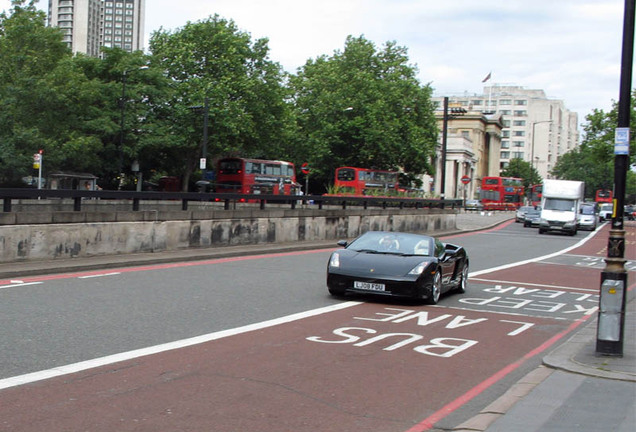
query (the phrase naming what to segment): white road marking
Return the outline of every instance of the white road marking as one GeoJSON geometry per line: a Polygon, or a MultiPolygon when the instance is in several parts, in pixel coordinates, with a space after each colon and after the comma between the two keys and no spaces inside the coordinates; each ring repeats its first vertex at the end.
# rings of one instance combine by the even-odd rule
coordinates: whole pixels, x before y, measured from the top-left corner
{"type": "Polygon", "coordinates": [[[473,272],[469,274],[469,278],[489,273],[507,269],[530,263],[534,263],[540,261],[549,259],[566,253],[579,247],[583,245],[601,231],[597,230],[592,232],[582,240],[571,246],[562,250],[546,255],[525,260],[507,264],[492,268],[479,271],[473,272]]]}
{"type": "MultiPolygon", "coordinates": [[[[12,377],[0,380],[0,390],[7,388],[18,386],[42,380],[61,376],[136,358],[182,348],[269,327],[294,321],[362,304],[364,302],[350,301],[325,307],[248,325],[172,342],[112,355],[36,372],[12,377]]],[[[574,245],[561,251],[544,256],[470,273],[470,278],[496,271],[510,268],[547,259],[567,252],[581,246],[600,231],[595,231],[574,245]]]]}
{"type": "Polygon", "coordinates": [[[15,287],[19,287],[31,285],[35,285],[42,284],[42,282],[31,282],[25,283],[21,281],[9,281],[13,284],[8,285],[4,285],[0,286],[0,289],[3,289],[15,287]]]}
{"type": "Polygon", "coordinates": [[[136,358],[182,348],[215,340],[291,322],[343,309],[362,304],[362,302],[350,301],[325,307],[248,325],[172,342],[107,356],[36,372],[12,377],[0,380],[0,390],[51,378],[57,377],[136,358]]]}
{"type": "Polygon", "coordinates": [[[120,275],[122,273],[120,272],[112,272],[110,273],[98,274],[83,276],[78,276],[78,279],[84,279],[101,277],[108,276],[116,275],[120,275]]]}

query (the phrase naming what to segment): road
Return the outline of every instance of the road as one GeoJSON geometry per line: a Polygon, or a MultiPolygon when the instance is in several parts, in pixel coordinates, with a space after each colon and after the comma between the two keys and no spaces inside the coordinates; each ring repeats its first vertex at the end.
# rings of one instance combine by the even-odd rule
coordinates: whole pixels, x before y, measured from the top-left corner
{"type": "Polygon", "coordinates": [[[465,246],[471,258],[471,287],[467,294],[445,296],[437,307],[359,297],[343,300],[328,296],[324,282],[328,252],[323,250],[69,274],[0,281],[0,429],[8,431],[72,430],[119,431],[194,430],[217,431],[414,431],[453,427],[473,415],[541,361],[539,357],[594,314],[608,228],[586,240],[587,232],[576,236],[540,235],[534,230],[512,223],[493,230],[444,239],[465,246]]]}

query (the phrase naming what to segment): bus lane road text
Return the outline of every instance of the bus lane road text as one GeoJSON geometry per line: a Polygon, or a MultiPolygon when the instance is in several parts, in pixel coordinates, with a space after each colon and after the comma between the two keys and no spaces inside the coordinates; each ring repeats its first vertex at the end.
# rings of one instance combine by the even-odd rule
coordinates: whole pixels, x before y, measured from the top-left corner
{"type": "Polygon", "coordinates": [[[376,347],[382,351],[388,352],[407,349],[422,355],[439,358],[451,358],[477,345],[485,339],[496,341],[506,338],[518,338],[528,332],[536,325],[536,320],[520,319],[514,316],[509,318],[499,315],[494,317],[483,314],[465,313],[452,313],[443,307],[434,307],[429,310],[421,310],[386,307],[378,311],[372,311],[367,315],[358,315],[351,318],[354,324],[337,327],[327,334],[313,335],[305,338],[309,341],[324,344],[350,345],[354,347],[376,347]]]}
{"type": "Polygon", "coordinates": [[[534,287],[518,285],[506,285],[500,284],[492,285],[472,283],[470,292],[478,293],[479,297],[471,297],[463,296],[458,301],[462,306],[473,309],[504,312],[528,315],[540,315],[552,317],[556,319],[573,319],[594,314],[598,309],[599,296],[588,291],[581,292],[553,289],[545,289],[534,287]],[[477,289],[481,286],[486,286],[486,288],[477,289]]]}

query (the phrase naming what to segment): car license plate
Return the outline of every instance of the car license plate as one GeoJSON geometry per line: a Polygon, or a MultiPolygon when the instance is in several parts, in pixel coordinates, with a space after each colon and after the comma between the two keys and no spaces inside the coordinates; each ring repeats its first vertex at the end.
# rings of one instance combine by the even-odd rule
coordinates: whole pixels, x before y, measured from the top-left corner
{"type": "Polygon", "coordinates": [[[354,288],[359,289],[374,291],[385,291],[385,285],[383,284],[375,283],[371,283],[358,281],[354,281],[354,288]]]}

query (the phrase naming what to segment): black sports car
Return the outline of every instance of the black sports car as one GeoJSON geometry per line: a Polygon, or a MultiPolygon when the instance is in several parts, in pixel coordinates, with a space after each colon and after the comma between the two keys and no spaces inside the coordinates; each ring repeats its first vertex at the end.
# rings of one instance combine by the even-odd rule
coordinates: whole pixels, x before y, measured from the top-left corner
{"type": "Polygon", "coordinates": [[[347,293],[358,293],[384,295],[426,300],[428,304],[437,304],[442,293],[454,290],[461,293],[466,292],[469,266],[468,256],[462,247],[444,243],[430,236],[396,232],[369,231],[349,243],[342,241],[337,243],[345,248],[333,252],[329,260],[327,271],[327,284],[329,292],[333,295],[343,295],[347,293]]]}

